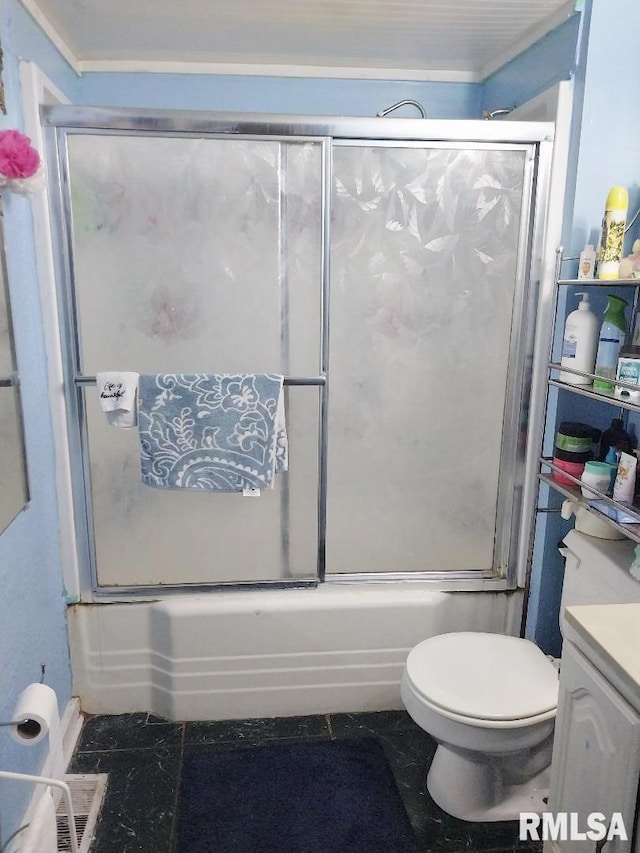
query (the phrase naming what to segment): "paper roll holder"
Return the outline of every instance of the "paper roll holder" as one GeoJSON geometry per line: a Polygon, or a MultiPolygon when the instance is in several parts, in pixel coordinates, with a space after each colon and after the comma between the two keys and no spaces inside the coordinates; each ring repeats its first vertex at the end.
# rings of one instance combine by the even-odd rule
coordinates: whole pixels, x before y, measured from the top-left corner
{"type": "MultiPolygon", "coordinates": [[[[35,721],[27,719],[21,719],[23,720],[5,721],[0,721],[0,727],[12,727],[10,726],[23,727],[27,726],[30,724],[35,725],[35,721]]],[[[31,734],[31,737],[35,737],[37,734],[31,734]]]]}
{"type": "MultiPolygon", "coordinates": [[[[9,727],[16,726],[20,731],[23,736],[27,739],[32,739],[36,737],[40,734],[41,728],[40,724],[36,721],[28,718],[9,721],[0,721],[0,727],[9,727]]],[[[38,683],[43,684],[45,679],[45,674],[46,664],[40,664],[41,676],[38,683]]]]}

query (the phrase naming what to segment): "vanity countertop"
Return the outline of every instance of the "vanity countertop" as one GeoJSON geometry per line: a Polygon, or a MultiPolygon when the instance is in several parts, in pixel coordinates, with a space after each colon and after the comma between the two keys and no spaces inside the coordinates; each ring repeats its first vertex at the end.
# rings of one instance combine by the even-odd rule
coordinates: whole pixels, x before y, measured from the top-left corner
{"type": "Polygon", "coordinates": [[[589,649],[593,650],[611,670],[613,680],[629,701],[640,711],[640,603],[585,605],[569,607],[565,610],[567,623],[575,632],[574,642],[589,658],[589,649]]]}

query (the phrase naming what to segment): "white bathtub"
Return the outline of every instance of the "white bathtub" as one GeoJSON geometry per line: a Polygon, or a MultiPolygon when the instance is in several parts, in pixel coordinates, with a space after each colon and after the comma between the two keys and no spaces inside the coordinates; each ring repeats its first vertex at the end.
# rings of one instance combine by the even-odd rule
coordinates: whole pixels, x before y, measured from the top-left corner
{"type": "Polygon", "coordinates": [[[399,683],[407,653],[417,642],[435,634],[461,630],[478,630],[517,634],[522,603],[522,592],[435,592],[424,583],[351,585],[325,584],[315,589],[228,592],[168,597],[154,602],[74,605],[70,610],[69,620],[74,689],[85,712],[113,714],[146,710],[174,720],[207,720],[299,715],[351,711],[371,711],[402,708],[399,683]]]}

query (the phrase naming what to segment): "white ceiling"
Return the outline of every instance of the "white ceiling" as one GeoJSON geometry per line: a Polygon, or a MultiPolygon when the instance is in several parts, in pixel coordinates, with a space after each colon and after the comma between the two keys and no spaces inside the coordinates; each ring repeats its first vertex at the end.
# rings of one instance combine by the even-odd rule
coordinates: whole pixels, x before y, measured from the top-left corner
{"type": "Polygon", "coordinates": [[[22,0],[24,6],[31,12],[78,72],[96,70],[184,70],[293,75],[299,74],[398,79],[479,81],[572,14],[577,3],[569,0],[22,0]]]}

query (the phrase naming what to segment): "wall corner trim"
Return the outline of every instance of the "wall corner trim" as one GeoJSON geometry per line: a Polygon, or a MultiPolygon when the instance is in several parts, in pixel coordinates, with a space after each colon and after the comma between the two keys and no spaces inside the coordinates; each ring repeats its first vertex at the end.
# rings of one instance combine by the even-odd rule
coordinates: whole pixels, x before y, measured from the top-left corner
{"type": "Polygon", "coordinates": [[[49,19],[43,12],[36,0],[19,0],[25,9],[26,9],[70,66],[77,76],[82,76],[82,72],[79,60],[73,51],[59,32],[49,19]]]}
{"type": "Polygon", "coordinates": [[[534,27],[530,28],[522,37],[514,42],[506,51],[494,58],[483,67],[478,75],[481,82],[483,82],[494,73],[526,50],[553,30],[558,27],[575,14],[579,14],[581,3],[574,0],[568,0],[561,8],[534,27]]]}

